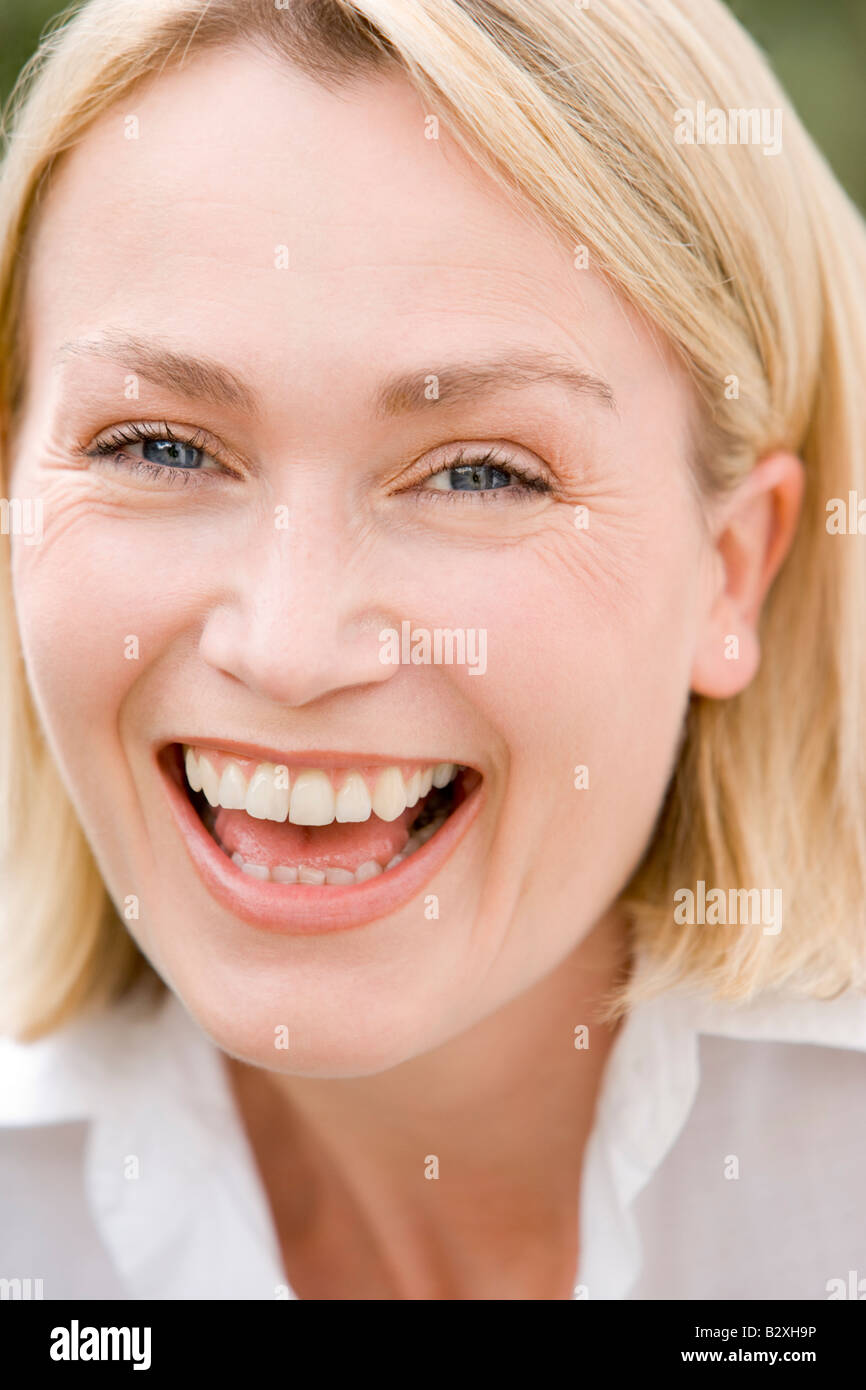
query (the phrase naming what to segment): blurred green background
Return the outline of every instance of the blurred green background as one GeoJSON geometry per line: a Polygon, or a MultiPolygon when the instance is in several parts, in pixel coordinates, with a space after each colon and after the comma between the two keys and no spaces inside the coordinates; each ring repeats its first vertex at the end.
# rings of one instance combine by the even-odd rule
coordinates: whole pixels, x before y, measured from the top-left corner
{"type": "MultiPolygon", "coordinates": [[[[758,41],[802,118],[852,197],[866,210],[866,0],[730,0],[730,7],[758,41]]],[[[66,7],[57,0],[0,0],[0,100],[6,97],[22,64],[34,49],[44,23],[66,7]]]]}

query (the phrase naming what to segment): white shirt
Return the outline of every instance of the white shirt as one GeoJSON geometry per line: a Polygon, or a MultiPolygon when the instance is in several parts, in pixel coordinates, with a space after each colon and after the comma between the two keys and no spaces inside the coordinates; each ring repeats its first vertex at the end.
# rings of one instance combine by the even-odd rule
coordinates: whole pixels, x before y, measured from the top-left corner
{"type": "MultiPolygon", "coordinates": [[[[582,1179],[580,1253],[575,1299],[822,1299],[866,1294],[866,998],[847,994],[829,1002],[769,1000],[740,1008],[672,994],[637,1007],[623,1023],[605,1069],[582,1179]]],[[[287,1285],[268,1203],[229,1086],[222,1054],[168,990],[155,1013],[138,994],[91,1020],[82,1020],[32,1045],[0,1040],[0,1279],[40,1280],[43,1298],[268,1299],[297,1297],[287,1285]]]]}

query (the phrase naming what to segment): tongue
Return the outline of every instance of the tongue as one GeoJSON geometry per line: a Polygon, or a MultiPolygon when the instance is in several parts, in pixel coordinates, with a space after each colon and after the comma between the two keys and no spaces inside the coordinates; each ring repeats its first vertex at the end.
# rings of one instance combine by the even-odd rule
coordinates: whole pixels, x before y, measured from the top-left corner
{"type": "Polygon", "coordinates": [[[418,812],[418,807],[409,808],[394,821],[386,822],[374,815],[362,823],[334,823],[320,827],[310,827],[253,818],[244,811],[217,808],[214,829],[228,854],[239,853],[246,862],[274,867],[279,864],[288,867],[304,865],[311,868],[343,868],[353,872],[368,861],[376,860],[384,867],[393,856],[401,852],[409,837],[409,826],[418,812]]]}

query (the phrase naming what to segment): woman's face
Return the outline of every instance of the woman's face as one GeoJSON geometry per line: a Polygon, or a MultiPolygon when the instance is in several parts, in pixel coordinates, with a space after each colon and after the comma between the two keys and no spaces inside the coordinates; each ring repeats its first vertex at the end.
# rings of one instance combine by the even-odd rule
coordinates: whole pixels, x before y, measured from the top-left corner
{"type": "Polygon", "coordinates": [[[707,636],[718,569],[689,473],[690,392],[671,355],[583,261],[538,228],[467,159],[402,80],[360,84],[339,98],[252,51],[216,51],[160,78],[98,122],[61,166],[40,214],[26,294],[30,392],[16,445],[11,492],[43,500],[43,542],[14,541],[15,596],[29,680],[60,771],[112,895],[140,947],[206,1030],[227,1051],[263,1066],[313,1074],[361,1074],[393,1065],[456,1035],[554,969],[606,913],[645,850],[669,778],[698,653],[707,636]],[[229,849],[270,875],[241,870],[201,820],[206,800],[184,788],[177,747],[205,750],[204,784],[230,804],[208,819],[229,849]],[[468,768],[434,802],[423,793],[437,764],[468,768]],[[425,843],[409,833],[423,807],[450,815],[425,843]],[[145,441],[124,440],[133,422],[150,426],[145,441]],[[408,843],[415,853],[379,873],[408,843]]]}

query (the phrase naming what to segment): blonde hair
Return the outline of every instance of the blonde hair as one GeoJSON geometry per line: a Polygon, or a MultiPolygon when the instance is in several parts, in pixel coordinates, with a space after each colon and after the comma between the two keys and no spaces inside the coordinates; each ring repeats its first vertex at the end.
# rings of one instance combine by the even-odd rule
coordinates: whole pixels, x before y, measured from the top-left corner
{"type": "MultiPolygon", "coordinates": [[[[863,605],[866,551],[862,542],[827,534],[827,500],[866,494],[866,228],[803,129],[753,42],[717,0],[497,0],[267,0],[90,0],[45,36],[11,100],[0,199],[0,477],[7,477],[11,439],[24,405],[26,349],[20,332],[23,251],[44,184],[59,156],[136,83],[209,46],[251,44],[287,59],[332,90],[363,76],[403,72],[464,148],[552,235],[588,249],[590,264],[667,336],[690,373],[702,414],[695,467],[705,490],[724,490],[776,445],[799,452],[808,472],[805,505],[797,539],[764,607],[761,669],[745,693],[724,702],[692,697],[676,769],[645,856],[622,899],[648,969],[622,993],[622,1007],[668,987],[707,987],[719,998],[745,998],[768,988],[823,997],[866,983],[862,922],[866,888],[863,605]],[[786,921],[777,937],[748,926],[685,930],[674,921],[674,893],[701,880],[710,885],[782,886],[786,921]],[[724,112],[758,108],[784,111],[784,149],[769,158],[759,143],[696,146],[677,142],[674,121],[700,102],[724,112]]],[[[30,697],[19,648],[5,545],[0,600],[3,648],[0,753],[5,1027],[26,1040],[47,1033],[81,1010],[116,998],[150,967],[121,924],[60,781],[30,697]]]]}

